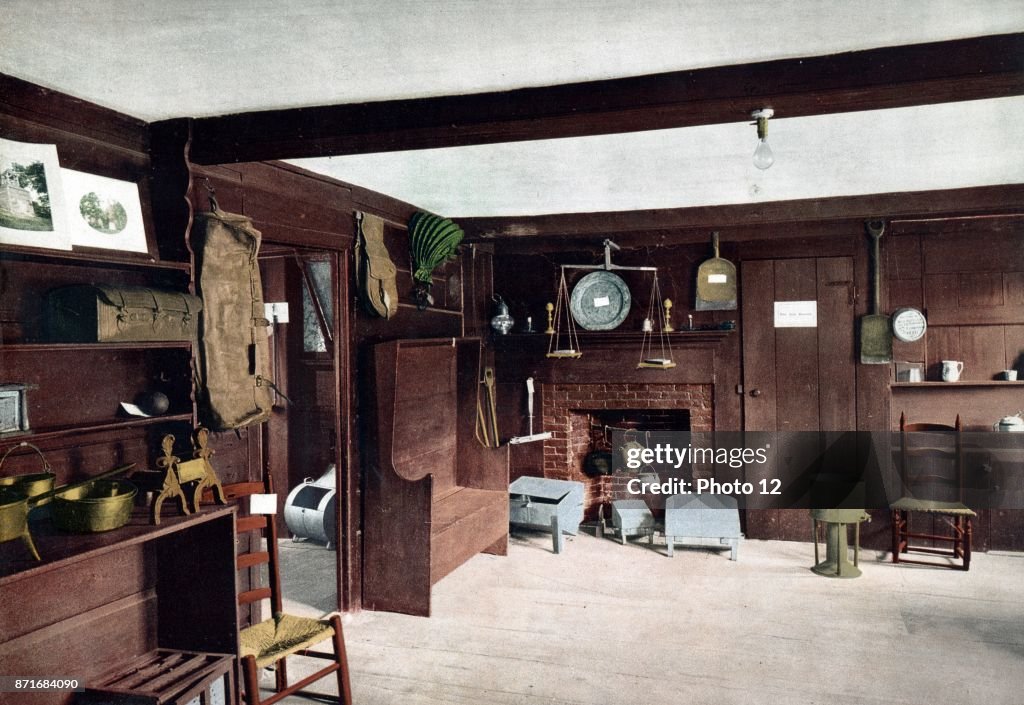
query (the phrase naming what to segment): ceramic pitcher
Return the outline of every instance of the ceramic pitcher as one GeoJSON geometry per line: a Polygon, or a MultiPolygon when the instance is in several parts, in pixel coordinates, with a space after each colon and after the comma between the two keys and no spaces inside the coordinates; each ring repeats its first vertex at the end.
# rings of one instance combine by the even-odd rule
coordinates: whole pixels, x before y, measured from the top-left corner
{"type": "Polygon", "coordinates": [[[964,366],[962,361],[943,360],[942,363],[942,380],[948,382],[958,382],[964,366]]]}

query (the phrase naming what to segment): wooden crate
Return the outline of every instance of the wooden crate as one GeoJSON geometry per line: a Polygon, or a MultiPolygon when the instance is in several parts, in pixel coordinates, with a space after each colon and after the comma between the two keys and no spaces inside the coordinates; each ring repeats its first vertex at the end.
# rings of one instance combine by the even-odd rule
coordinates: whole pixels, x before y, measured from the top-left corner
{"type": "Polygon", "coordinates": [[[96,679],[95,683],[84,692],[79,701],[91,705],[215,705],[221,703],[228,705],[234,704],[234,657],[226,655],[165,649],[156,649],[121,665],[96,679]]]}

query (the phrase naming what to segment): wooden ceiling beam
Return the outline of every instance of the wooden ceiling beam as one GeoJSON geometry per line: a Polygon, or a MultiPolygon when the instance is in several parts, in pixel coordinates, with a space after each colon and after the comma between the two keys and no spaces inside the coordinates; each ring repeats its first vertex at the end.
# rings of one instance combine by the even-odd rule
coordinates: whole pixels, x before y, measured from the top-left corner
{"type": "Polygon", "coordinates": [[[195,119],[191,155],[193,163],[210,164],[406,150],[630,132],[745,121],[753,108],[772,107],[783,118],[989,98],[1024,94],[1024,34],[1018,33],[912,45],[889,47],[799,59],[780,60],[500,92],[264,111],[195,119]]]}
{"type": "Polygon", "coordinates": [[[740,240],[776,239],[790,234],[826,234],[829,225],[880,217],[889,220],[910,220],[973,216],[1021,215],[1024,211],[1024,184],[1014,184],[928,191],[887,193],[856,196],[803,199],[746,204],[613,212],[579,213],[513,217],[456,218],[466,234],[466,242],[501,242],[503,248],[519,249],[543,248],[552,242],[565,249],[571,240],[591,240],[610,237],[620,244],[682,244],[706,241],[711,230],[723,230],[723,239],[740,240]]]}

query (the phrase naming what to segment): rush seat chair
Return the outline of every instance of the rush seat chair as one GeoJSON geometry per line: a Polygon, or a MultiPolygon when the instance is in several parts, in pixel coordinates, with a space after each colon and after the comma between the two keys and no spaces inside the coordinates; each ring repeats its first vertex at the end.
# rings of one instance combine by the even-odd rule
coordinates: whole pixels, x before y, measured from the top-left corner
{"type": "Polygon", "coordinates": [[[901,414],[898,463],[904,495],[890,505],[892,516],[892,563],[910,563],[969,570],[971,558],[973,519],[977,514],[964,504],[964,473],[962,423],[959,414],[953,426],[934,423],[908,423],[905,414],[901,414]],[[904,557],[910,552],[944,556],[953,560],[947,562],[925,561],[904,557]],[[911,523],[914,518],[929,525],[929,531],[912,530],[911,523]],[[912,545],[914,540],[932,541],[932,546],[912,545]],[[940,547],[934,544],[950,544],[940,547]]]}
{"type": "MultiPolygon", "coordinates": [[[[292,615],[283,612],[278,556],[276,523],[273,515],[248,514],[249,498],[255,494],[273,494],[272,482],[268,472],[263,482],[249,482],[224,485],[224,491],[228,501],[239,501],[239,516],[236,522],[236,534],[244,546],[243,536],[248,535],[248,549],[237,556],[236,566],[239,571],[261,572],[260,566],[267,565],[267,585],[250,587],[237,595],[239,607],[270,598],[272,617],[245,627],[240,632],[240,659],[245,702],[249,705],[270,705],[290,695],[307,695],[321,700],[331,696],[302,690],[311,684],[332,674],[336,675],[339,704],[350,705],[352,701],[345,645],[340,617],[335,614],[324,620],[292,615]],[[292,656],[303,656],[329,660],[330,664],[289,686],[285,659],[292,656]],[[259,685],[259,670],[274,665],[277,690],[266,698],[261,696],[259,685]],[[324,642],[330,642],[332,651],[314,651],[311,647],[324,642]]],[[[240,579],[240,585],[247,585],[250,581],[240,579]]]]}

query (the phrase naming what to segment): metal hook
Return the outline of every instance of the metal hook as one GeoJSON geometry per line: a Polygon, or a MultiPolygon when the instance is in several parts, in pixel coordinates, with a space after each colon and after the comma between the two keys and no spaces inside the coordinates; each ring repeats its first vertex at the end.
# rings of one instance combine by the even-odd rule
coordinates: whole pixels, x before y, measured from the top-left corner
{"type": "Polygon", "coordinates": [[[207,191],[210,204],[212,210],[220,210],[216,198],[216,191],[209,177],[203,176],[203,182],[204,186],[207,191]]]}

